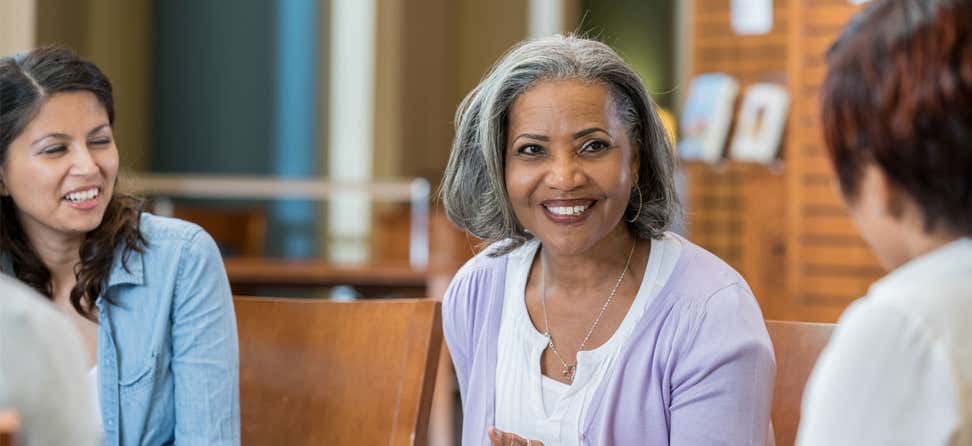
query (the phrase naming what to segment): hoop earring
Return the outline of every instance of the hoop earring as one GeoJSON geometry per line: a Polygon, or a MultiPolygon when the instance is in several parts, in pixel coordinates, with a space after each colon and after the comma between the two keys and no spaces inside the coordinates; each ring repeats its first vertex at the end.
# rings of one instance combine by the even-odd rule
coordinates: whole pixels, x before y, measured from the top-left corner
{"type": "Polygon", "coordinates": [[[642,194],[640,190],[640,186],[636,186],[635,190],[638,192],[639,197],[638,202],[639,205],[635,216],[631,220],[626,219],[624,220],[630,223],[633,223],[639,219],[641,210],[643,206],[643,199],[642,194]]]}

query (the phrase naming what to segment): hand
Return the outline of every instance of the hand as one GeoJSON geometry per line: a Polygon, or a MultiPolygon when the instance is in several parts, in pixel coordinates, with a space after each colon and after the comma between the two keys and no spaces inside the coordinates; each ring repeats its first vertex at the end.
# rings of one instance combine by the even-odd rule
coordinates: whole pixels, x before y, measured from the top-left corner
{"type": "Polygon", "coordinates": [[[493,446],[544,446],[543,443],[537,440],[528,440],[514,434],[498,430],[494,427],[490,427],[488,430],[488,436],[493,446]]]}

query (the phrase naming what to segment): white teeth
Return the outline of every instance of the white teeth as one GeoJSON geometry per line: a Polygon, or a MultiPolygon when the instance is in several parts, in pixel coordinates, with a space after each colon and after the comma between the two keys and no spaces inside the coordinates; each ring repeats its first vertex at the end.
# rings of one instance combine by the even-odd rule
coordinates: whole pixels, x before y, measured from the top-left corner
{"type": "Polygon", "coordinates": [[[81,202],[85,201],[90,200],[98,196],[99,192],[99,188],[91,188],[91,189],[84,191],[68,194],[65,198],[70,201],[75,202],[81,202]]]}
{"type": "Polygon", "coordinates": [[[589,206],[568,206],[546,207],[550,212],[557,215],[570,216],[574,216],[579,215],[585,211],[589,206]]]}

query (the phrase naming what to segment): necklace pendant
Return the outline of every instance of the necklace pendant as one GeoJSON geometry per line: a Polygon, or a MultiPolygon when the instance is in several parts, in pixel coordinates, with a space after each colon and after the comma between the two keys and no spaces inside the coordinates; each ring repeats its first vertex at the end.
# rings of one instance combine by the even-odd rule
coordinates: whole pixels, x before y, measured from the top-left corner
{"type": "Polygon", "coordinates": [[[567,378],[568,381],[572,381],[574,374],[576,365],[565,365],[562,369],[562,375],[567,378]]]}

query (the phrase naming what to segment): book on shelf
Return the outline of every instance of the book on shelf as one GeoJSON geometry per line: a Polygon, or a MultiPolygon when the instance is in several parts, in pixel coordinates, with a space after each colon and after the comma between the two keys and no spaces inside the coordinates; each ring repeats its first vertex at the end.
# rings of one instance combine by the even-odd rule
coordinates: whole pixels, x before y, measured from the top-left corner
{"type": "Polygon", "coordinates": [[[701,160],[713,163],[722,158],[732,117],[735,100],[739,89],[738,82],[729,75],[722,73],[707,73],[698,75],[691,82],[687,99],[680,121],[679,129],[681,138],[678,144],[678,151],[681,158],[688,160],[701,160]]]}
{"type": "Polygon", "coordinates": [[[757,83],[748,88],[743,97],[729,153],[729,157],[734,160],[763,163],[767,164],[772,162],[777,158],[786,123],[786,117],[789,104],[789,94],[785,88],[777,84],[763,83],[757,83]]]}

